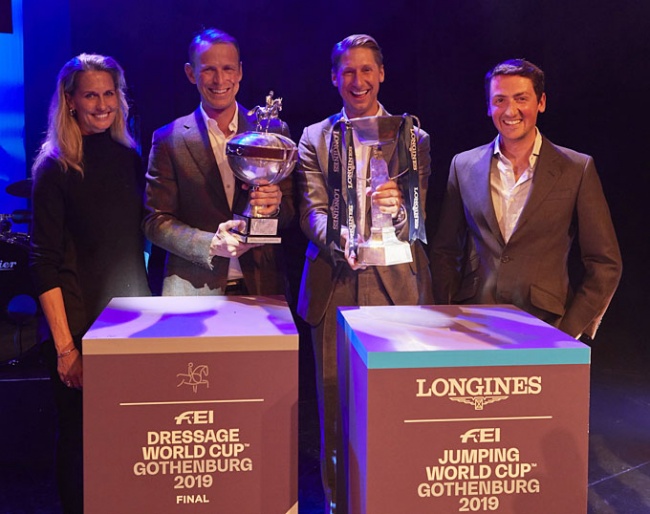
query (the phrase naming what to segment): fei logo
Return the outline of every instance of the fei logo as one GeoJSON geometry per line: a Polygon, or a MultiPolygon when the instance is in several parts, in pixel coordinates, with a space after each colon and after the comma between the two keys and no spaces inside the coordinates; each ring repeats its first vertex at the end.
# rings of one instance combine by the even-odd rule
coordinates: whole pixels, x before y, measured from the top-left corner
{"type": "Polygon", "coordinates": [[[471,429],[460,435],[461,442],[466,445],[468,442],[477,443],[496,443],[501,441],[500,433],[501,429],[499,428],[474,428],[476,429],[471,429]]]}
{"type": "Polygon", "coordinates": [[[193,362],[188,363],[187,373],[180,373],[176,376],[182,380],[177,384],[177,388],[183,385],[191,386],[194,393],[197,393],[198,385],[204,385],[209,389],[209,381],[205,378],[209,373],[208,365],[200,365],[195,368],[193,362]]]}
{"type": "Polygon", "coordinates": [[[191,425],[208,424],[214,424],[214,411],[210,410],[201,410],[199,411],[186,411],[174,417],[176,425],[187,424],[191,425]]]}

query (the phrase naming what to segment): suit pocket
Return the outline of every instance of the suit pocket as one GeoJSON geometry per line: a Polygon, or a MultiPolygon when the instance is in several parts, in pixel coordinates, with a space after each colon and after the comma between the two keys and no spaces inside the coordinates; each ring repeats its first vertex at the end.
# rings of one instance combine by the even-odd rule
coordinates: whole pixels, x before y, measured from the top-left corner
{"type": "Polygon", "coordinates": [[[532,284],[530,290],[531,298],[531,302],[535,307],[559,316],[564,315],[565,309],[565,300],[555,294],[545,290],[534,284],[532,284]]]}
{"type": "Polygon", "coordinates": [[[560,200],[572,198],[575,196],[575,192],[570,189],[564,189],[562,190],[552,191],[547,195],[546,200],[549,201],[556,200],[560,200]]]}

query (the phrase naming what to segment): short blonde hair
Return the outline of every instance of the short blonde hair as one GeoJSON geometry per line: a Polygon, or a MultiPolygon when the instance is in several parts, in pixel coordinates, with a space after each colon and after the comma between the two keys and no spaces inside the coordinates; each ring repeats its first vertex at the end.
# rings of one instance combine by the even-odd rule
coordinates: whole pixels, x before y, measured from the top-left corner
{"type": "Polygon", "coordinates": [[[332,72],[337,74],[342,56],[345,52],[353,48],[366,48],[372,51],[376,62],[380,69],[383,64],[383,55],[380,46],[374,38],[366,34],[354,34],[347,37],[334,45],[331,55],[332,72]]]}

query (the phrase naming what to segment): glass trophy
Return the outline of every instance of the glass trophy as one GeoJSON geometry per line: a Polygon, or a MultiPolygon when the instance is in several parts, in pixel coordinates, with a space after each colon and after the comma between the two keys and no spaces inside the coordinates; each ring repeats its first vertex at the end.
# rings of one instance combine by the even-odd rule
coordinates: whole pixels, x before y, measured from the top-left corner
{"type": "MultiPolygon", "coordinates": [[[[391,214],[380,212],[380,208],[371,204],[371,221],[370,236],[359,243],[357,256],[360,263],[370,266],[385,266],[413,262],[410,244],[397,238],[391,214]]],[[[390,180],[387,163],[381,149],[382,145],[397,142],[402,116],[374,116],[353,119],[349,120],[360,144],[371,146],[371,156],[369,170],[369,181],[372,192],[376,191],[378,186],[390,180]]]]}

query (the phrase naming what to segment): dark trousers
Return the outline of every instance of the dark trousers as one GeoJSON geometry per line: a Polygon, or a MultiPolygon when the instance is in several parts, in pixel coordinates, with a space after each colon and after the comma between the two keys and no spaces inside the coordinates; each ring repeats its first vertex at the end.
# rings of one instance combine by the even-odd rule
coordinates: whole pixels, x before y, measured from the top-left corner
{"type": "Polygon", "coordinates": [[[356,271],[346,268],[341,272],[334,289],[327,311],[321,323],[312,328],[312,342],[314,351],[321,440],[321,473],[326,500],[325,514],[347,514],[346,466],[342,436],[343,429],[340,414],[339,372],[344,373],[338,366],[342,356],[337,355],[337,307],[348,306],[392,305],[392,303],[375,269],[369,268],[363,271],[356,271]]]}
{"type": "Polygon", "coordinates": [[[82,391],[75,389],[71,389],[61,382],[57,370],[57,357],[53,341],[49,340],[42,344],[43,359],[50,373],[50,380],[57,412],[57,434],[55,454],[55,467],[57,487],[64,514],[83,514],[83,458],[82,391]]]}

